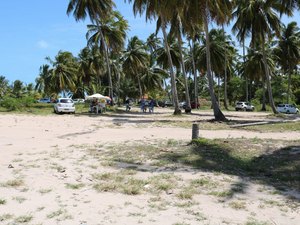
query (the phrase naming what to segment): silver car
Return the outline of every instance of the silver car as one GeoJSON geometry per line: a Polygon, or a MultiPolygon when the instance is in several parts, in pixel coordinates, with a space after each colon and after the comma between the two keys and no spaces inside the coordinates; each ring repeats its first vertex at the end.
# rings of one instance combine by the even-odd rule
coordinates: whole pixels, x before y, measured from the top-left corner
{"type": "Polygon", "coordinates": [[[54,112],[57,113],[75,113],[75,105],[72,99],[68,98],[59,98],[54,105],[54,112]]]}
{"type": "Polygon", "coordinates": [[[289,114],[289,113],[293,114],[297,114],[299,113],[299,109],[294,106],[296,105],[288,104],[279,104],[277,107],[277,111],[280,113],[284,113],[289,114]]]}
{"type": "Polygon", "coordinates": [[[248,102],[237,102],[235,106],[235,110],[237,111],[241,110],[242,111],[252,111],[254,110],[254,106],[252,105],[248,102]]]}

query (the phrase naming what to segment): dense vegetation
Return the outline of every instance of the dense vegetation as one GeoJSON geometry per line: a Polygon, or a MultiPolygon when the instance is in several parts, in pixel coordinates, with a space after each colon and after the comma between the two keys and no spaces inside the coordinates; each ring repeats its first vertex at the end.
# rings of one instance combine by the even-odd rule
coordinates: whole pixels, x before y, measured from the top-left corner
{"type": "Polygon", "coordinates": [[[87,46],[83,48],[77,57],[66,51],[59,51],[54,59],[47,58],[48,64],[42,65],[35,84],[24,85],[19,79],[10,84],[4,76],[0,76],[0,96],[2,107],[13,99],[23,99],[27,102],[42,96],[50,96],[55,98],[59,95],[68,95],[72,94],[74,98],[83,98],[85,94],[92,94],[98,92],[112,97],[116,102],[122,102],[127,97],[138,99],[145,95],[157,99],[170,99],[174,104],[174,114],[180,114],[179,101],[187,101],[187,113],[191,107],[191,102],[204,98],[211,100],[216,121],[226,119],[221,110],[230,106],[239,100],[250,101],[256,105],[257,109],[265,110],[268,104],[273,112],[277,113],[275,105],[282,102],[300,104],[300,78],[298,69],[300,61],[300,30],[296,22],[282,25],[281,16],[285,15],[290,16],[299,13],[300,0],[237,0],[233,1],[227,0],[180,0],[130,0],[126,2],[133,2],[133,11],[135,15],[145,15],[147,20],[157,20],[157,31],[149,36],[146,40],[140,40],[137,36],[129,38],[126,44],[126,32],[129,28],[128,23],[116,9],[113,0],[70,0],[67,10],[67,14],[72,14],[76,20],[90,19],[91,24],[86,27],[87,46]],[[239,43],[234,42],[232,34],[226,33],[224,27],[227,23],[233,25],[232,30],[239,43]],[[242,45],[242,51],[239,51],[238,45],[242,45]],[[216,28],[210,29],[212,22],[216,28]],[[162,37],[156,34],[162,31],[162,37]]]}

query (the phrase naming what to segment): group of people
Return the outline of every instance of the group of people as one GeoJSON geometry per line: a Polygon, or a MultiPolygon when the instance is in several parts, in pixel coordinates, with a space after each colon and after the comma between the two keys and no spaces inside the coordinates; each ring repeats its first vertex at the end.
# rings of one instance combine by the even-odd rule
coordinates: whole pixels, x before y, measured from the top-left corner
{"type": "MultiPolygon", "coordinates": [[[[140,103],[140,106],[141,112],[146,113],[148,110],[149,112],[150,113],[154,113],[154,108],[156,105],[156,101],[153,99],[147,100],[144,98],[142,98],[139,103],[140,103]]],[[[131,102],[129,98],[128,97],[125,101],[126,111],[130,111],[131,109],[131,102]]]]}
{"type": "Polygon", "coordinates": [[[145,113],[145,111],[146,113],[148,108],[149,112],[150,113],[154,113],[154,108],[156,104],[155,100],[153,99],[151,99],[148,101],[143,98],[142,97],[140,104],[141,111],[145,113]]]}
{"type": "Polygon", "coordinates": [[[98,99],[94,99],[91,101],[90,108],[90,112],[93,112],[99,114],[97,113],[102,113],[106,111],[106,100],[104,99],[100,99],[98,102],[98,99]]]}

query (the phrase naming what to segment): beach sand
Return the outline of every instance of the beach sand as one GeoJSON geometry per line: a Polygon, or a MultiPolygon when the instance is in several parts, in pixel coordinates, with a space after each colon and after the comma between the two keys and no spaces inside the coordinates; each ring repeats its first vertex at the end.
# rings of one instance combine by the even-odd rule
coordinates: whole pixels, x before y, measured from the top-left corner
{"type": "MultiPolygon", "coordinates": [[[[154,145],[169,140],[175,140],[182,144],[189,144],[192,134],[191,128],[168,127],[168,122],[185,121],[189,123],[200,123],[200,137],[212,139],[217,138],[252,138],[290,140],[300,140],[300,131],[290,132],[275,132],[265,133],[235,129],[225,130],[201,130],[201,121],[213,119],[213,113],[200,111],[188,116],[174,117],[171,109],[156,109],[154,114],[143,114],[134,109],[131,113],[96,115],[56,115],[40,116],[34,115],[0,114],[0,224],[51,224],[75,225],[118,224],[122,225],[149,224],[177,225],[182,224],[246,224],[252,222],[256,224],[300,224],[300,193],[295,192],[292,196],[278,192],[274,187],[238,176],[184,168],[180,170],[170,171],[166,168],[153,170],[149,169],[135,171],[134,176],[143,179],[164,175],[173,176],[176,183],[184,189],[184,185],[192,180],[207,179],[220,185],[221,190],[227,191],[231,185],[241,183],[248,187],[241,193],[237,193],[229,199],[221,198],[215,195],[209,194],[208,188],[188,199],[180,199],[178,193],[171,191],[156,193],[150,191],[137,194],[125,194],[119,191],[98,191],[94,188],[98,181],[95,174],[119,174],[124,168],[118,167],[112,167],[99,163],[99,159],[105,154],[109,157],[109,151],[116,146],[122,151],[122,146],[138,143],[145,145],[154,145]]],[[[263,121],[268,120],[268,114],[264,113],[230,112],[225,114],[228,119],[246,121],[263,121]]],[[[145,189],[152,188],[145,185],[145,189]]]]}

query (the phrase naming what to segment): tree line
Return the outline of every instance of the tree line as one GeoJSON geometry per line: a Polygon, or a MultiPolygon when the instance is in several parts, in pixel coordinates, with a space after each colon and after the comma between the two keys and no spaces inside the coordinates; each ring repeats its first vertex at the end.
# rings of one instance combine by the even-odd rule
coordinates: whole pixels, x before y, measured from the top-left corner
{"type": "MultiPolygon", "coordinates": [[[[58,52],[54,59],[47,58],[47,64],[41,66],[34,89],[43,95],[54,96],[61,92],[65,95],[71,92],[76,98],[97,92],[104,93],[120,103],[127,97],[140,98],[146,94],[154,98],[169,98],[174,104],[174,114],[180,114],[179,101],[184,100],[187,106],[186,113],[191,112],[191,101],[198,104],[199,98],[208,98],[211,102],[214,114],[216,120],[222,121],[227,120],[220,108],[227,108],[237,100],[252,101],[261,106],[261,110],[266,110],[267,105],[277,114],[276,104],[283,102],[300,104],[300,81],[298,68],[300,60],[300,32],[296,21],[285,25],[281,21],[283,15],[291,16],[299,12],[300,4],[299,0],[194,0],[129,0],[124,2],[133,3],[133,11],[135,15],[145,15],[145,21],[152,20],[156,21],[156,31],[144,41],[135,36],[130,38],[126,44],[126,32],[129,28],[128,23],[116,8],[113,0],[70,0],[66,11],[68,15],[73,15],[76,21],[89,19],[91,23],[87,27],[86,37],[87,41],[87,46],[83,48],[77,56],[73,56],[71,52],[63,51],[58,52]],[[228,24],[232,24],[232,34],[226,33],[225,28],[228,24]],[[157,35],[160,30],[162,34],[161,38],[157,35]],[[233,41],[234,34],[238,42],[233,41]],[[238,49],[241,44],[242,54],[238,49]],[[212,29],[212,23],[216,28],[212,29]]],[[[3,95],[2,81],[0,94],[3,95]]]]}

